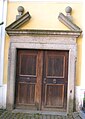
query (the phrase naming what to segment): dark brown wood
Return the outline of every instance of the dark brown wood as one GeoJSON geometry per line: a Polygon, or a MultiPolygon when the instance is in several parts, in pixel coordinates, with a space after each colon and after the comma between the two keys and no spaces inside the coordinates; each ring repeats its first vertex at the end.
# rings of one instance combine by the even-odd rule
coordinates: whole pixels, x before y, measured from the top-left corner
{"type": "Polygon", "coordinates": [[[43,88],[43,99],[42,108],[43,110],[47,109],[45,110],[52,109],[50,110],[54,109],[52,110],[56,109],[55,110],[59,108],[60,109],[66,109],[67,103],[67,91],[68,75],[68,51],[45,51],[44,58],[44,71],[43,86],[44,90],[43,88]]]}
{"type": "Polygon", "coordinates": [[[66,110],[67,102],[67,97],[68,71],[68,51],[58,51],[34,50],[18,50],[17,55],[17,64],[16,85],[16,89],[15,102],[16,108],[19,107],[28,107],[29,110],[31,106],[31,109],[44,110],[66,110]]]}
{"type": "Polygon", "coordinates": [[[36,90],[35,90],[37,79],[37,57],[38,51],[30,50],[18,50],[17,57],[17,73],[16,80],[17,78],[16,83],[16,107],[23,105],[21,106],[30,105],[35,106],[35,102],[36,98],[35,99],[36,90]]]}
{"type": "Polygon", "coordinates": [[[36,103],[35,101],[37,108],[37,110],[40,110],[41,108],[41,101],[42,87],[42,78],[43,72],[42,74],[43,70],[43,67],[42,69],[43,63],[43,51],[38,51],[37,64],[37,77],[36,90],[36,103]]]}

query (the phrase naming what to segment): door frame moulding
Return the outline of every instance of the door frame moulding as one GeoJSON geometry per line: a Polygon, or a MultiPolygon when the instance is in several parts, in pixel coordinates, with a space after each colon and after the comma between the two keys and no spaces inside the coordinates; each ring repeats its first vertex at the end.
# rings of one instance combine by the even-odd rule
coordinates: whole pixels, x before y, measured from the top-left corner
{"type": "Polygon", "coordinates": [[[9,110],[13,110],[14,108],[15,93],[15,89],[16,71],[16,63],[17,49],[34,49],[51,50],[65,50],[69,51],[68,71],[68,82],[67,99],[67,112],[65,113],[69,113],[73,112],[74,104],[74,96],[75,78],[75,70],[77,49],[76,38],[80,35],[80,31],[68,31],[46,30],[11,30],[7,31],[10,36],[10,45],[9,52],[8,63],[9,61],[8,68],[8,76],[7,93],[7,109],[9,110]]]}

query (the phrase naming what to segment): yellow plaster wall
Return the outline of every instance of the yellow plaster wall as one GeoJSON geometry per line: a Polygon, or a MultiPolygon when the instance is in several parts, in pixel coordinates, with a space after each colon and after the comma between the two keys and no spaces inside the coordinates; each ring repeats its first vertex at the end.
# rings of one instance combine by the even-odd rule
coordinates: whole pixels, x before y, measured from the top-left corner
{"type": "MultiPolygon", "coordinates": [[[[74,3],[76,4],[63,4],[65,3],[61,4],[60,2],[60,4],[56,2],[8,2],[8,7],[7,22],[7,26],[11,23],[16,19],[16,15],[18,15],[18,14],[17,10],[18,6],[23,6],[25,8],[25,12],[29,11],[31,16],[31,17],[30,21],[22,26],[21,28],[26,29],[43,29],[60,30],[68,30],[68,28],[59,21],[58,18],[59,13],[61,12],[65,14],[65,9],[67,6],[71,6],[73,10],[72,13],[74,23],[76,23],[81,29],[82,27],[82,4],[74,3]]],[[[78,43],[78,52],[77,56],[78,56],[77,62],[76,79],[76,85],[80,85],[81,69],[81,52],[82,42],[82,38],[78,38],[77,45],[78,43]]],[[[5,55],[4,70],[4,83],[7,83],[7,73],[8,61],[8,57],[9,41],[10,41],[9,36],[6,35],[5,51],[5,55]]]]}

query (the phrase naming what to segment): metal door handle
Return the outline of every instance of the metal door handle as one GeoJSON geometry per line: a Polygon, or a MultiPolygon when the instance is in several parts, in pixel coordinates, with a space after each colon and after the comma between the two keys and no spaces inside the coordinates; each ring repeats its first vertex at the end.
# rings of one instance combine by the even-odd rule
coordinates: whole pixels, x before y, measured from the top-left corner
{"type": "Polygon", "coordinates": [[[44,83],[43,81],[44,85],[46,82],[46,78],[44,78],[44,83]]]}
{"type": "Polygon", "coordinates": [[[27,76],[27,80],[30,80],[29,76],[28,78],[27,76]]]}
{"type": "Polygon", "coordinates": [[[55,84],[57,82],[56,79],[53,79],[53,83],[55,84]]]}

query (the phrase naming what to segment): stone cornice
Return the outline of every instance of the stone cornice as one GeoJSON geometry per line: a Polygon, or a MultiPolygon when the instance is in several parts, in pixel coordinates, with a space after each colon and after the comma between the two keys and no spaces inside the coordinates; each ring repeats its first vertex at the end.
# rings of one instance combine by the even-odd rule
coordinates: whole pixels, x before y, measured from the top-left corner
{"type": "Polygon", "coordinates": [[[18,28],[26,22],[30,20],[31,16],[30,16],[29,12],[27,12],[18,19],[11,24],[7,27],[6,26],[6,30],[17,29],[18,28]]]}
{"type": "Polygon", "coordinates": [[[80,36],[81,32],[82,31],[75,31],[61,30],[39,30],[35,29],[37,30],[33,29],[29,29],[19,30],[15,29],[17,30],[7,30],[7,34],[11,36],[20,36],[24,35],[22,36],[27,35],[25,36],[32,35],[55,35],[53,36],[57,35],[56,36],[64,35],[76,37],[80,36]]]}
{"type": "Polygon", "coordinates": [[[67,18],[69,17],[67,17],[62,13],[60,13],[58,17],[59,21],[69,28],[69,29],[75,31],[73,30],[78,31],[82,31],[79,27],[70,20],[67,18]]]}
{"type": "MultiPolygon", "coordinates": [[[[46,30],[32,29],[18,29],[21,25],[28,21],[29,21],[30,17],[31,19],[29,12],[28,12],[23,15],[18,19],[11,24],[7,27],[6,28],[7,34],[10,36],[20,36],[24,35],[22,36],[27,35],[25,36],[32,35],[52,35],[61,36],[59,35],[64,36],[62,35],[67,36],[65,35],[72,37],[76,37],[80,36],[81,31],[82,32],[80,28],[75,24],[66,16],[62,13],[59,14],[58,18],[63,24],[67,26],[70,30],[46,30]]],[[[70,9],[68,9],[67,12],[70,12],[68,10],[70,9]]],[[[67,7],[70,8],[71,10],[71,7],[67,7]]]]}

